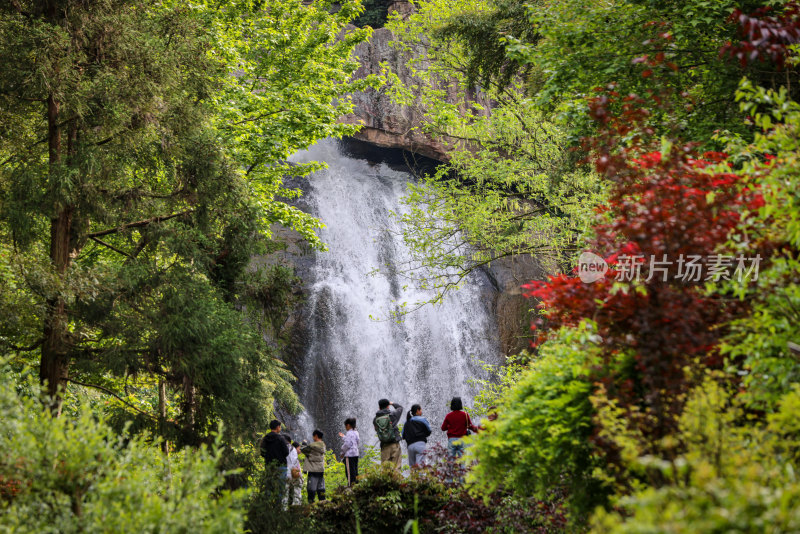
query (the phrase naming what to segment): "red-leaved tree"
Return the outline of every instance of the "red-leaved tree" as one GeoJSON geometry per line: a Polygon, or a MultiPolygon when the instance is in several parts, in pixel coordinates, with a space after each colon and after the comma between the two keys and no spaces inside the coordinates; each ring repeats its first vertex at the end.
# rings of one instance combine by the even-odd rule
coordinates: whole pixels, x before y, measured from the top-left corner
{"type": "Polygon", "coordinates": [[[741,40],[735,43],[728,43],[721,51],[721,55],[729,55],[737,59],[743,67],[755,62],[765,62],[772,63],[780,70],[786,66],[786,60],[790,52],[790,47],[800,43],[800,4],[794,0],[785,4],[779,13],[774,13],[775,9],[772,5],[761,7],[751,14],[747,14],[737,8],[732,12],[730,19],[739,25],[741,40]]]}
{"type": "Polygon", "coordinates": [[[594,236],[588,248],[605,259],[610,268],[600,280],[585,283],[579,276],[563,274],[524,286],[546,312],[548,329],[575,325],[585,318],[595,321],[604,347],[605,361],[594,377],[621,406],[636,407],[631,413],[631,420],[657,450],[660,438],[672,432],[687,392],[693,384],[692,368],[717,367],[723,362],[715,347],[725,332],[725,324],[746,311],[746,303],[706,289],[706,282],[755,273],[758,266],[757,253],[748,257],[725,254],[724,246],[738,225],[742,211],[757,208],[762,198],[734,172],[710,172],[709,167],[726,159],[724,154],[707,152],[698,155],[696,144],[666,141],[656,135],[649,122],[669,115],[664,98],[617,94],[613,86],[603,89],[590,102],[590,114],[600,127],[598,135],[586,141],[596,170],[610,183],[608,204],[598,209],[594,236]]]}

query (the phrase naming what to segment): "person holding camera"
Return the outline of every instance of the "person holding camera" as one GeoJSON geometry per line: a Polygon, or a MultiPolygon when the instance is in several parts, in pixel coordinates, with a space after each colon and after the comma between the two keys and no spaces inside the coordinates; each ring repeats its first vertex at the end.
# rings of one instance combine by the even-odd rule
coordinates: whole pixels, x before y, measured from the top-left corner
{"type": "Polygon", "coordinates": [[[378,403],[379,409],[373,421],[373,425],[380,443],[381,455],[381,463],[389,462],[394,465],[398,472],[401,468],[402,454],[400,445],[401,435],[398,427],[398,423],[403,413],[403,407],[386,399],[380,399],[378,403]]]}

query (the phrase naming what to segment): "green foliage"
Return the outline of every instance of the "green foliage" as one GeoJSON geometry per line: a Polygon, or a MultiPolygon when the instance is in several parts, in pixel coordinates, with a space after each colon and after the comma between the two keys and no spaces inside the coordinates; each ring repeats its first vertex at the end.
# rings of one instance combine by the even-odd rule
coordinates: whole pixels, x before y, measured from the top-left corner
{"type": "Polygon", "coordinates": [[[265,10],[246,0],[223,2],[221,11],[210,8],[202,10],[202,17],[212,29],[213,43],[235,76],[226,76],[224,91],[215,97],[216,112],[214,125],[232,149],[233,159],[246,169],[247,180],[256,194],[265,222],[277,223],[296,229],[313,247],[324,248],[315,232],[320,222],[276,198],[296,198],[300,192],[282,187],[282,178],[287,174],[304,175],[321,167],[316,163],[292,167],[285,160],[292,154],[309,146],[319,139],[353,134],[359,127],[338,123],[339,117],[353,110],[350,95],[353,91],[377,86],[380,80],[375,77],[352,81],[351,76],[359,66],[352,54],[353,47],[369,37],[370,29],[343,31],[345,27],[362,9],[357,1],[343,1],[333,14],[328,1],[318,1],[306,6],[302,0],[271,0],[265,10]]]}
{"type": "Polygon", "coordinates": [[[477,83],[484,87],[490,87],[496,83],[501,88],[507,88],[516,77],[533,77],[530,64],[520,62],[518,57],[508,53],[508,37],[512,36],[517,40],[531,44],[538,40],[537,27],[529,21],[530,3],[513,0],[495,0],[486,2],[472,3],[479,9],[469,9],[449,12],[448,17],[442,24],[434,29],[434,36],[442,40],[453,40],[459,42],[466,51],[466,73],[468,84],[473,85],[477,83]]]}
{"type": "Polygon", "coordinates": [[[17,354],[17,363],[39,363],[41,378],[52,395],[110,395],[115,425],[134,419],[134,429],[159,432],[181,443],[206,443],[221,420],[231,442],[246,441],[265,424],[276,401],[291,413],[301,408],[275,345],[265,341],[265,333],[278,337],[294,285],[293,274],[279,269],[256,273],[247,270],[252,256],[264,251],[272,223],[294,228],[315,248],[325,248],[315,233],[321,223],[282,200],[300,195],[282,186],[285,174],[308,174],[320,165],[288,166],[286,157],[322,138],[353,133],[356,128],[336,122],[353,107],[348,93],[376,84],[376,79],[349,81],[358,64],[350,52],[370,31],[343,29],[361,11],[357,2],[345,2],[332,14],[328,2],[272,1],[267,8],[249,0],[232,0],[187,6],[179,2],[143,3],[130,0],[107,0],[91,3],[55,2],[47,4],[25,0],[0,7],[0,259],[0,302],[11,311],[0,322],[0,354],[17,354]],[[264,315],[255,313],[258,304],[266,304],[264,315]]]}
{"type": "MultiPolygon", "coordinates": [[[[523,35],[508,35],[506,40],[510,57],[530,66],[533,71],[547,73],[529,85],[541,105],[563,108],[567,113],[565,118],[577,134],[590,133],[591,126],[585,120],[585,97],[595,87],[615,83],[621,94],[644,94],[655,89],[673,101],[675,117],[689,138],[706,143],[717,129],[727,129],[745,133],[733,96],[745,69],[735,61],[720,57],[720,49],[730,41],[738,41],[738,27],[727,19],[736,6],[747,13],[768,2],[737,2],[730,0],[645,2],[637,0],[621,0],[588,3],[574,0],[553,3],[537,2],[530,6],[529,18],[536,29],[537,40],[530,41],[523,35]],[[638,58],[657,61],[649,71],[635,68],[634,61],[638,58]]],[[[766,82],[774,73],[769,67],[749,69],[766,82]]]]}
{"type": "MultiPolygon", "coordinates": [[[[770,63],[761,50],[737,63],[725,52],[727,43],[746,39],[754,49],[765,44],[753,32],[757,19],[778,32],[797,30],[796,4],[787,2],[671,1],[550,2],[429,0],[407,22],[393,21],[400,49],[418,58],[408,63],[416,79],[407,88],[392,86],[399,99],[427,109],[421,129],[449,144],[450,162],[437,176],[426,178],[410,191],[406,235],[423,266],[436,273],[422,282],[441,291],[460,283],[470,269],[507,254],[543,253],[558,267],[590,231],[587,215],[592,206],[603,208],[603,187],[568,154],[580,138],[613,158],[642,141],[625,121],[637,95],[657,100],[656,109],[648,109],[646,136],[663,132],[692,146],[726,147],[731,159],[713,172],[735,173],[747,189],[732,218],[739,225],[723,252],[762,258],[761,272],[740,282],[706,284],[709,294],[748,302],[736,321],[712,329],[725,337],[726,373],[705,381],[689,369],[720,363],[712,343],[703,345],[674,375],[688,385],[684,391],[644,390],[635,375],[656,372],[671,362],[648,361],[634,354],[643,344],[617,320],[620,341],[600,364],[600,347],[614,342],[594,336],[589,325],[560,332],[541,346],[530,368],[513,367],[498,375],[498,384],[484,383],[481,404],[499,404],[500,418],[474,439],[468,455],[478,461],[469,478],[480,489],[511,488],[520,495],[543,495],[550,487],[566,486],[577,524],[599,504],[616,506],[599,512],[594,521],[596,532],[725,531],[797,531],[797,430],[787,413],[797,405],[798,365],[791,343],[800,344],[800,262],[798,124],[796,47],[770,63]],[[646,410],[655,399],[674,408],[677,426],[661,434],[629,423],[661,417],[646,410]],[[597,86],[606,88],[592,101],[609,100],[589,122],[587,98],[597,86]],[[744,28],[729,16],[736,7],[746,14],[768,5],[772,8],[755,13],[744,28]],[[619,135],[610,139],[597,138],[596,124],[609,124],[619,124],[619,135]],[[614,396],[625,391],[638,402],[619,403],[614,396]]],[[[638,197],[613,199],[632,213],[651,210],[638,197]]],[[[578,281],[562,275],[567,303],[578,281]]],[[[646,323],[628,304],[633,330],[646,323]]],[[[646,338],[655,339],[669,328],[655,323],[646,338]]],[[[693,338],[690,332],[675,332],[676,347],[693,338]]],[[[606,166],[608,179],[620,179],[620,167],[606,166]]],[[[709,210],[698,215],[717,222],[722,214],[709,210]]],[[[616,226],[607,238],[612,243],[623,235],[616,226]]],[[[666,306],[653,293],[647,305],[666,306]]],[[[569,304],[552,313],[570,314],[569,304]]]]}
{"type": "Polygon", "coordinates": [[[376,29],[383,27],[387,20],[389,7],[394,3],[394,0],[363,0],[362,5],[364,10],[353,22],[354,25],[361,28],[368,26],[376,29]]]}
{"type": "MultiPolygon", "coordinates": [[[[282,512],[282,504],[276,482],[278,474],[275,470],[264,471],[263,460],[259,458],[256,468],[249,472],[246,485],[255,489],[249,500],[246,527],[250,532],[265,533],[278,531],[290,533],[304,533],[317,527],[325,530],[334,527],[335,523],[330,523],[326,520],[315,520],[320,505],[314,505],[310,510],[302,506],[293,506],[282,512]]],[[[326,493],[330,499],[332,495],[342,493],[349,494],[344,463],[338,460],[331,449],[327,449],[325,455],[325,477],[326,493]]],[[[380,471],[380,452],[377,448],[367,446],[359,460],[359,478],[377,476],[380,471]]],[[[253,453],[258,447],[250,446],[237,453],[241,462],[246,449],[253,453]]],[[[307,505],[307,493],[303,485],[303,502],[307,505]]],[[[245,459],[248,466],[253,457],[245,459]]]]}
{"type": "Polygon", "coordinates": [[[217,467],[219,453],[205,449],[177,451],[168,456],[143,437],[135,437],[113,430],[88,409],[82,408],[74,419],[53,417],[36,398],[16,394],[15,389],[24,384],[18,377],[13,381],[4,362],[0,378],[0,407],[5,417],[0,439],[0,528],[4,532],[56,533],[85,532],[232,532],[242,529],[244,492],[216,491],[224,479],[217,467]]]}
{"type": "Polygon", "coordinates": [[[767,245],[768,256],[761,251],[764,262],[756,277],[731,286],[731,291],[752,303],[753,309],[749,316],[733,323],[732,331],[723,348],[733,363],[746,374],[744,382],[747,387],[747,396],[754,408],[772,411],[780,398],[800,380],[797,356],[790,352],[789,343],[800,343],[800,261],[795,253],[800,247],[800,201],[795,193],[800,187],[800,104],[792,100],[785,89],[773,91],[754,86],[750,80],[743,80],[737,97],[744,112],[751,114],[758,130],[753,143],[746,146],[736,139],[729,141],[729,151],[743,162],[741,172],[750,176],[763,197],[763,206],[753,208],[745,216],[749,239],[738,239],[730,244],[734,250],[751,253],[753,242],[767,245]],[[770,154],[770,165],[764,164],[760,154],[770,154]]]}
{"type": "Polygon", "coordinates": [[[597,363],[596,336],[592,334],[592,325],[587,323],[575,330],[565,329],[541,347],[540,353],[500,400],[498,410],[500,417],[495,421],[486,423],[487,430],[472,438],[473,445],[467,449],[467,457],[478,461],[469,475],[469,480],[484,491],[491,491],[499,487],[511,488],[520,495],[533,495],[544,499],[553,488],[567,485],[572,506],[578,513],[590,511],[596,505],[604,502],[607,491],[593,475],[595,465],[589,440],[594,428],[593,420],[594,410],[590,399],[594,388],[589,376],[591,367],[597,363]]]}
{"type": "Polygon", "coordinates": [[[401,31],[401,40],[410,42],[402,32],[413,36],[416,27],[425,27],[418,44],[425,44],[426,54],[450,68],[455,79],[463,75],[469,87],[481,91],[502,106],[519,91],[533,98],[538,109],[560,117],[556,122],[567,132],[572,144],[582,135],[591,134],[594,126],[587,120],[585,99],[594,88],[615,84],[621,94],[646,94],[654,89],[674,103],[672,114],[684,133],[698,142],[710,142],[714,131],[725,129],[748,135],[733,97],[742,75],[747,74],[764,86],[796,79],[795,70],[781,71],[764,64],[744,66],[719,52],[723,47],[740,39],[739,28],[729,17],[736,7],[747,13],[766,5],[776,5],[775,13],[786,2],[714,0],[648,2],[633,0],[588,3],[577,0],[551,2],[512,0],[473,0],[469,2],[453,2],[449,0],[428,0],[420,2],[419,11],[401,31]],[[653,67],[648,69],[637,68],[636,61],[653,67]]]}
{"type": "Polygon", "coordinates": [[[460,284],[472,270],[502,257],[532,254],[554,265],[566,251],[574,250],[576,236],[587,232],[591,206],[599,201],[601,188],[594,176],[577,170],[565,172],[568,158],[564,135],[552,124],[547,122],[534,108],[531,101],[516,101],[511,106],[493,110],[491,116],[464,118],[464,123],[448,129],[448,134],[470,139],[470,144],[450,151],[451,161],[433,176],[411,185],[405,202],[410,208],[401,218],[406,242],[411,246],[429,279],[420,281],[421,286],[443,290],[460,284]]]}
{"type": "MultiPolygon", "coordinates": [[[[347,487],[347,481],[344,460],[337,459],[336,455],[332,449],[327,449],[325,455],[325,482],[327,491],[332,492],[347,487]]],[[[367,476],[380,469],[380,448],[372,446],[364,446],[363,453],[359,459],[359,477],[363,476],[367,476]]]]}
{"type": "Polygon", "coordinates": [[[800,435],[795,416],[800,400],[800,389],[796,388],[782,398],[779,409],[766,424],[746,422],[743,401],[714,380],[708,380],[692,393],[681,419],[681,436],[686,445],[685,453],[671,462],[659,462],[645,456],[637,461],[662,470],[668,483],[658,487],[644,487],[619,503],[626,510],[625,514],[599,511],[593,521],[594,532],[611,533],[672,532],[694,531],[703,532],[793,532],[800,528],[800,481],[797,477],[797,445],[800,435]]]}
{"type": "Polygon", "coordinates": [[[576,239],[587,231],[591,206],[602,200],[603,188],[595,175],[576,165],[565,129],[554,122],[552,115],[544,114],[533,99],[526,97],[520,79],[482,79],[482,86],[476,88],[471,60],[496,62],[473,49],[487,29],[483,26],[496,22],[489,2],[437,0],[420,3],[418,11],[405,21],[394,19],[389,26],[396,35],[395,46],[408,56],[407,66],[414,78],[405,86],[392,74],[390,89],[397,100],[424,110],[424,117],[417,127],[447,147],[449,160],[436,173],[411,186],[406,201],[408,209],[401,217],[405,239],[414,254],[414,268],[405,273],[419,286],[436,289],[437,301],[447,290],[459,286],[472,271],[501,257],[535,254],[541,263],[551,267],[576,248],[576,239]],[[466,23],[466,37],[456,28],[466,23]]]}
{"type": "Polygon", "coordinates": [[[291,310],[299,302],[300,284],[301,280],[295,275],[293,268],[282,265],[273,265],[268,268],[255,271],[247,274],[242,281],[246,286],[242,292],[247,302],[251,302],[256,305],[257,312],[251,319],[263,325],[264,333],[274,340],[282,340],[283,328],[291,310]]]}
{"type": "Polygon", "coordinates": [[[280,474],[277,468],[271,466],[262,472],[253,486],[255,489],[248,504],[247,518],[245,526],[247,532],[258,534],[265,534],[275,532],[281,532],[289,534],[308,532],[311,527],[307,512],[302,506],[291,506],[283,510],[282,498],[286,483],[286,478],[280,474]]]}
{"type": "Polygon", "coordinates": [[[294,533],[317,532],[321,534],[337,532],[360,532],[369,533],[390,532],[402,532],[406,525],[419,514],[429,514],[447,503],[448,494],[444,485],[434,478],[415,474],[409,479],[404,478],[389,466],[373,469],[351,488],[342,486],[332,489],[328,483],[330,479],[326,466],[325,482],[328,500],[317,503],[309,507],[293,506],[286,510],[282,509],[274,473],[268,473],[262,478],[250,504],[247,521],[247,529],[254,533],[281,532],[294,533]]]}
{"type": "Polygon", "coordinates": [[[418,474],[413,474],[408,479],[404,478],[390,466],[386,465],[361,480],[349,490],[336,492],[329,496],[329,500],[314,507],[312,514],[315,529],[322,534],[356,530],[356,521],[363,533],[392,532],[402,532],[408,522],[415,519],[415,508],[420,515],[439,509],[447,500],[447,492],[445,486],[435,479],[418,474]]]}
{"type": "Polygon", "coordinates": [[[343,488],[329,496],[329,501],[311,507],[309,517],[311,521],[306,528],[324,533],[331,532],[351,531],[377,534],[385,532],[409,532],[467,534],[532,532],[553,533],[562,532],[564,523],[559,502],[546,502],[521,498],[505,492],[497,492],[484,496],[472,495],[467,489],[445,481],[452,471],[437,469],[444,465],[438,464],[414,471],[406,477],[387,465],[372,471],[351,488],[343,488]]]}
{"type": "Polygon", "coordinates": [[[484,379],[469,379],[469,382],[477,388],[478,392],[473,401],[472,416],[481,417],[490,415],[492,406],[496,407],[510,392],[522,377],[527,369],[527,363],[530,357],[526,352],[522,356],[509,356],[502,365],[492,365],[480,361],[481,366],[488,377],[484,379]]]}

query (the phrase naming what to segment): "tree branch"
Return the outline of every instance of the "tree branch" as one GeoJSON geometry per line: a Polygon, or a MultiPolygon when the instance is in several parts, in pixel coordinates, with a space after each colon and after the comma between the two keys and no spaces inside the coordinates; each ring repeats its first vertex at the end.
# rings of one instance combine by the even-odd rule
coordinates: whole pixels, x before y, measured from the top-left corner
{"type": "Polygon", "coordinates": [[[28,352],[36,349],[43,343],[44,339],[40,339],[29,346],[24,347],[20,347],[6,341],[3,341],[3,344],[18,352],[28,352]]]}
{"type": "Polygon", "coordinates": [[[123,231],[130,228],[134,228],[146,226],[152,223],[157,223],[192,213],[195,210],[191,209],[185,211],[165,216],[159,216],[144,220],[125,224],[119,227],[105,230],[88,234],[87,237],[91,239],[123,231]]]}
{"type": "Polygon", "coordinates": [[[131,256],[127,253],[100,239],[96,237],[90,236],[90,239],[102,245],[111,250],[130,258],[131,256]]]}
{"type": "Polygon", "coordinates": [[[141,238],[137,244],[135,249],[132,254],[131,253],[125,261],[125,264],[128,264],[130,261],[135,260],[148,244],[147,234],[143,234],[141,238]]]}
{"type": "Polygon", "coordinates": [[[68,377],[66,380],[77,385],[98,390],[112,396],[124,404],[137,412],[150,418],[156,421],[159,421],[159,417],[150,413],[144,411],[131,404],[109,389],[102,386],[91,384],[83,383],[68,377]]]}

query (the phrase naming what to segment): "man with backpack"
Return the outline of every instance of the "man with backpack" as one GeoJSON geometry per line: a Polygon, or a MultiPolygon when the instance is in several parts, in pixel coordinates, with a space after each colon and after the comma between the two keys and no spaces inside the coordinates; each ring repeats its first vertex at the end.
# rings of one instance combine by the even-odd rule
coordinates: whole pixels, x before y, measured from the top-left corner
{"type": "Polygon", "coordinates": [[[392,463],[398,471],[401,469],[401,463],[402,457],[400,443],[401,435],[397,426],[403,412],[403,407],[386,399],[382,399],[378,401],[379,409],[373,421],[373,425],[380,442],[381,454],[381,463],[388,462],[392,463]],[[393,410],[388,409],[391,406],[393,410]]]}

